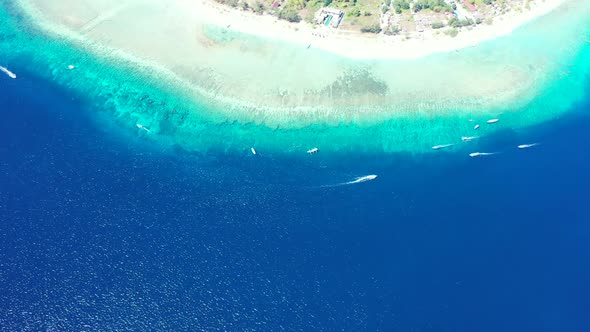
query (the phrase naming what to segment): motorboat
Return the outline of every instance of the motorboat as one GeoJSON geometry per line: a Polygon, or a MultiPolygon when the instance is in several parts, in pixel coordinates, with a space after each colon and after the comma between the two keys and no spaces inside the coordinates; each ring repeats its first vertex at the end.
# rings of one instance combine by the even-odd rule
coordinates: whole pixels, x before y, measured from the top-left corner
{"type": "Polygon", "coordinates": [[[365,176],[359,177],[354,180],[347,183],[345,184],[354,184],[363,182],[373,180],[377,178],[377,175],[369,175],[365,176]]]}
{"type": "Polygon", "coordinates": [[[538,145],[540,143],[533,143],[531,144],[526,144],[518,145],[517,147],[520,149],[524,149],[533,147],[538,145]]]}
{"type": "Polygon", "coordinates": [[[136,124],[137,128],[141,129],[149,133],[152,131],[148,130],[150,129],[146,127],[141,124],[137,123],[139,124],[136,124]]]}
{"type": "Polygon", "coordinates": [[[17,78],[16,74],[12,72],[8,69],[6,67],[0,66],[0,71],[4,72],[6,75],[13,79],[15,79],[17,78]]]}
{"type": "Polygon", "coordinates": [[[471,141],[480,138],[477,136],[464,136],[460,139],[464,142],[469,142],[471,141]]]}
{"type": "Polygon", "coordinates": [[[496,153],[477,152],[473,152],[475,153],[470,153],[469,156],[472,157],[488,156],[496,154],[496,153]]]}
{"type": "Polygon", "coordinates": [[[434,150],[438,150],[447,148],[453,146],[453,144],[443,144],[439,145],[436,145],[431,148],[434,150]]]}

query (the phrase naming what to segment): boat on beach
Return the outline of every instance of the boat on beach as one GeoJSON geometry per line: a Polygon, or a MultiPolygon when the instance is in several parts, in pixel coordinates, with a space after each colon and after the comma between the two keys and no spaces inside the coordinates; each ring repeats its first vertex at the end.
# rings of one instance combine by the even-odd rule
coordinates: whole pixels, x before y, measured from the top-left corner
{"type": "Polygon", "coordinates": [[[4,72],[6,75],[13,79],[15,79],[17,78],[16,74],[11,71],[5,67],[1,66],[0,67],[0,71],[4,72]]]}

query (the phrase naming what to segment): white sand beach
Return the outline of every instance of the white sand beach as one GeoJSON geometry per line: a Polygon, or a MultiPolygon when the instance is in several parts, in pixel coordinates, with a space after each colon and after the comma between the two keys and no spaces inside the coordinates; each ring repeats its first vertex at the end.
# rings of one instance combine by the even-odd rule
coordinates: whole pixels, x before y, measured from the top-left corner
{"type": "Polygon", "coordinates": [[[464,29],[455,38],[441,33],[436,34],[431,31],[422,33],[416,38],[407,38],[403,36],[372,35],[327,28],[317,28],[305,22],[291,23],[280,20],[270,15],[258,15],[251,12],[247,12],[221,5],[209,0],[183,1],[187,11],[195,12],[202,20],[212,24],[220,24],[241,32],[294,43],[304,46],[308,45],[346,57],[357,59],[407,59],[423,57],[434,53],[452,51],[476,45],[481,42],[507,35],[520,26],[536,18],[547,14],[565,2],[565,0],[540,0],[529,2],[528,8],[522,7],[520,11],[512,11],[497,17],[489,24],[481,24],[470,30],[464,29]]]}
{"type": "Polygon", "coordinates": [[[402,40],[395,37],[334,33],[323,38],[313,36],[314,29],[304,24],[292,25],[267,15],[261,16],[222,7],[207,0],[19,0],[19,4],[34,22],[49,32],[69,39],[90,51],[104,56],[124,59],[148,68],[161,78],[166,76],[180,82],[200,101],[208,100],[225,106],[216,107],[226,119],[262,122],[272,125],[290,126],[321,122],[378,121],[402,115],[425,114],[432,117],[439,113],[518,110],[536,95],[567,63],[566,58],[575,56],[576,50],[563,45],[575,45],[580,37],[575,31],[545,30],[556,22],[584,16],[589,7],[583,0],[538,2],[530,11],[505,17],[493,25],[462,32],[455,38],[431,35],[432,40],[402,40]],[[553,10],[559,14],[542,16],[543,22],[514,37],[494,39],[493,44],[476,44],[481,41],[510,33],[520,24],[553,10]],[[436,53],[463,47],[467,47],[457,52],[436,53]],[[542,43],[534,37],[543,33],[542,43]]]}

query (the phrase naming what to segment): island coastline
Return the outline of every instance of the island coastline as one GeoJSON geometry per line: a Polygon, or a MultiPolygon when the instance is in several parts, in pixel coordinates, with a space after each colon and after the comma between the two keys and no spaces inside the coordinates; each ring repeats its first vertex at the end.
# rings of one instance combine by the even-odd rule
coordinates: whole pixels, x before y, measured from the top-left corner
{"type": "Polygon", "coordinates": [[[543,24],[533,23],[509,36],[457,52],[447,52],[416,59],[369,60],[348,58],[278,40],[253,36],[236,31],[226,25],[196,22],[187,29],[186,22],[194,17],[194,13],[179,14],[178,7],[167,8],[164,1],[150,0],[154,7],[142,1],[130,1],[117,12],[105,11],[112,16],[85,14],[79,8],[63,22],[47,11],[36,14],[26,10],[28,24],[41,27],[61,43],[73,41],[81,56],[102,58],[100,67],[76,62],[75,57],[52,58],[52,71],[60,83],[80,90],[93,89],[112,106],[116,117],[135,128],[137,122],[150,129],[150,136],[170,137],[189,149],[203,150],[215,143],[242,146],[241,142],[255,139],[261,147],[274,150],[309,144],[340,150],[425,151],[435,145],[452,142],[473,129],[473,122],[485,123],[489,118],[502,118],[500,123],[478,129],[482,136],[502,129],[527,126],[551,119],[563,113],[581,94],[583,76],[589,69],[580,52],[586,45],[578,17],[588,12],[588,6],[577,0],[578,6],[561,6],[558,14],[542,17],[543,24]],[[534,39],[549,26],[559,26],[541,40],[534,39]],[[580,68],[569,75],[562,74],[572,66],[580,68]],[[169,124],[171,118],[178,118],[176,124],[169,124]],[[68,65],[75,65],[76,70],[68,71],[68,65]],[[321,66],[321,77],[314,76],[321,66]],[[156,88],[168,85],[160,93],[156,88]],[[148,83],[156,89],[146,90],[148,83]],[[172,34],[178,39],[166,38],[172,34]]]}
{"type": "Polygon", "coordinates": [[[482,23],[469,30],[465,29],[455,37],[448,36],[443,34],[435,34],[430,31],[415,35],[407,39],[403,36],[374,35],[328,28],[324,29],[305,22],[293,23],[281,20],[274,16],[266,14],[261,15],[229,7],[210,0],[199,0],[191,3],[186,3],[187,10],[193,10],[199,13],[200,18],[211,24],[215,24],[244,33],[279,40],[285,41],[305,47],[313,47],[345,57],[353,59],[414,59],[424,57],[436,53],[456,51],[511,34],[514,30],[531,21],[548,14],[566,2],[565,0],[547,0],[534,2],[529,9],[524,9],[520,12],[513,11],[497,17],[489,24],[482,23]]]}

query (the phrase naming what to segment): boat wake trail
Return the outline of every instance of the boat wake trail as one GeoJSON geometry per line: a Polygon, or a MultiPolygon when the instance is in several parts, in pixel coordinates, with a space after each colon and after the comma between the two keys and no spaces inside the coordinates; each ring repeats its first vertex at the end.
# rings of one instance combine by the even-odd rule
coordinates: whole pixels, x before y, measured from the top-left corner
{"type": "Polygon", "coordinates": [[[525,149],[537,146],[540,144],[538,143],[533,143],[531,144],[522,144],[517,146],[517,148],[521,149],[525,149]]]}
{"type": "Polygon", "coordinates": [[[1,66],[0,67],[0,71],[4,73],[8,76],[13,79],[15,79],[17,78],[16,74],[15,74],[5,67],[1,66]]]}
{"type": "Polygon", "coordinates": [[[334,184],[321,186],[321,187],[325,188],[330,187],[337,187],[349,185],[356,184],[373,180],[377,178],[377,175],[365,175],[367,176],[358,177],[351,181],[334,184]]]}
{"type": "Polygon", "coordinates": [[[470,153],[469,156],[475,158],[475,157],[490,156],[495,155],[500,153],[498,152],[473,152],[475,153],[470,153]]]}

